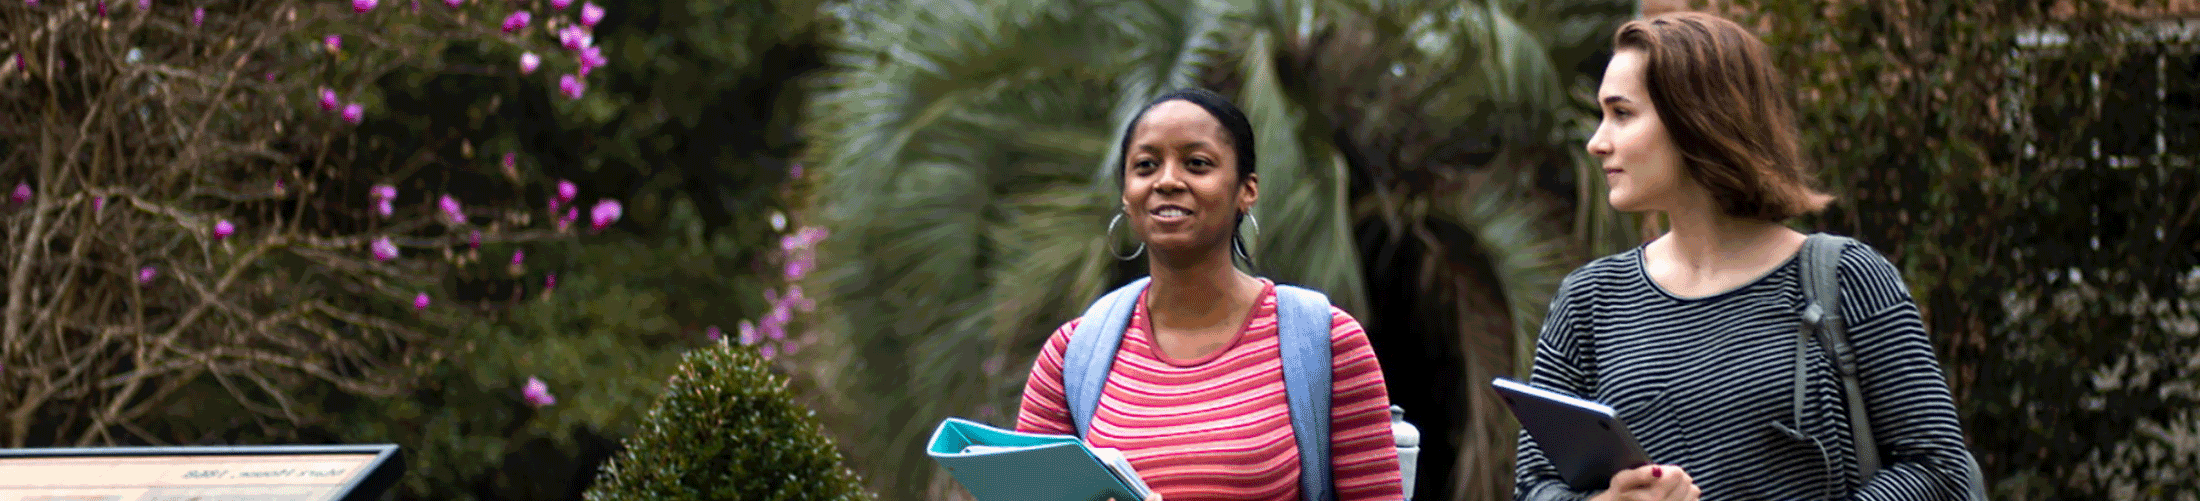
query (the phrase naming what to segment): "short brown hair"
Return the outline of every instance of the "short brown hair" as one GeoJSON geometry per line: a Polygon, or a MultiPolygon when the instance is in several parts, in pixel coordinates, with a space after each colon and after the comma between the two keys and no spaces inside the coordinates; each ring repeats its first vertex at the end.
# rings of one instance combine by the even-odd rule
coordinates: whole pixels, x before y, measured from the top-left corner
{"type": "Polygon", "coordinates": [[[1624,23],[1615,33],[1614,50],[1639,50],[1646,56],[1645,81],[1650,98],[1683,157],[1684,171],[1708,190],[1728,216],[1779,222],[1795,216],[1820,211],[1833,198],[1818,190],[1802,158],[1789,89],[1772,64],[1765,43],[1733,21],[1700,12],[1676,12],[1624,23]]]}

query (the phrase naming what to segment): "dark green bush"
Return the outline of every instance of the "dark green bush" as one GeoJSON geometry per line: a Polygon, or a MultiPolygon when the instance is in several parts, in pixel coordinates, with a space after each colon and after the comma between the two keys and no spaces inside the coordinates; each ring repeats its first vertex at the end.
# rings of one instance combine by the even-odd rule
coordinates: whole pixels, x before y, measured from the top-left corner
{"type": "Polygon", "coordinates": [[[762,500],[871,500],[812,410],[798,404],[785,376],[772,371],[768,361],[748,347],[722,343],[686,353],[662,396],[644,419],[640,430],[625,441],[625,450],[603,467],[600,481],[585,494],[588,500],[762,500]]]}

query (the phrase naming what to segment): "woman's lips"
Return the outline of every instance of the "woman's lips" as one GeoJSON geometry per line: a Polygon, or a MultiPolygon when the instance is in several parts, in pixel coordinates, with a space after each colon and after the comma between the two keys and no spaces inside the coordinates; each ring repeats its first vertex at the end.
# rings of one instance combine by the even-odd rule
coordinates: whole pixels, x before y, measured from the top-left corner
{"type": "Polygon", "coordinates": [[[1149,215],[1153,218],[1158,221],[1166,222],[1187,219],[1192,216],[1194,212],[1186,208],[1178,206],[1162,206],[1149,211],[1149,215]]]}

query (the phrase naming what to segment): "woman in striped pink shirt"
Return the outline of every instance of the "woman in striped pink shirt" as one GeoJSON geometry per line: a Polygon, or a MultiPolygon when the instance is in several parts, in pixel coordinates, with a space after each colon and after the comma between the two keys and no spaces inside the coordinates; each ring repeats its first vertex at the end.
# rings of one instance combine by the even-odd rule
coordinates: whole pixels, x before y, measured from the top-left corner
{"type": "MultiPolygon", "coordinates": [[[[1166,94],[1149,103],[1131,123],[1120,146],[1122,214],[1149,257],[1150,282],[1133,308],[1084,438],[1094,446],[1120,448],[1157,496],[1172,501],[1326,499],[1325,493],[1302,493],[1300,460],[1287,399],[1279,337],[1276,283],[1239,270],[1232,256],[1247,258],[1237,232],[1259,195],[1251,127],[1241,111],[1220,95],[1197,89],[1166,94]]],[[[1333,305],[1328,311],[1331,347],[1330,476],[1338,500],[1402,500],[1400,469],[1389,424],[1389,401],[1380,367],[1360,323],[1333,305]]],[[[1079,324],[1101,320],[1081,317],[1055,330],[1035,362],[1024,391],[1016,428],[1028,432],[1077,434],[1064,384],[1064,355],[1079,324]]]]}

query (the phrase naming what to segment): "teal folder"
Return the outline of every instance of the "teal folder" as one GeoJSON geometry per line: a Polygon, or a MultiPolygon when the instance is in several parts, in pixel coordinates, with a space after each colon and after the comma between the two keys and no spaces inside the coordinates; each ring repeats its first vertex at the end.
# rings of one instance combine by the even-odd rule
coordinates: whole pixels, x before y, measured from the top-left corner
{"type": "Polygon", "coordinates": [[[928,453],[979,501],[1059,500],[1064,501],[1141,501],[1149,492],[1127,462],[1111,450],[1095,450],[1073,436],[1026,433],[1006,430],[959,418],[949,418],[941,422],[931,438],[928,453]]]}

